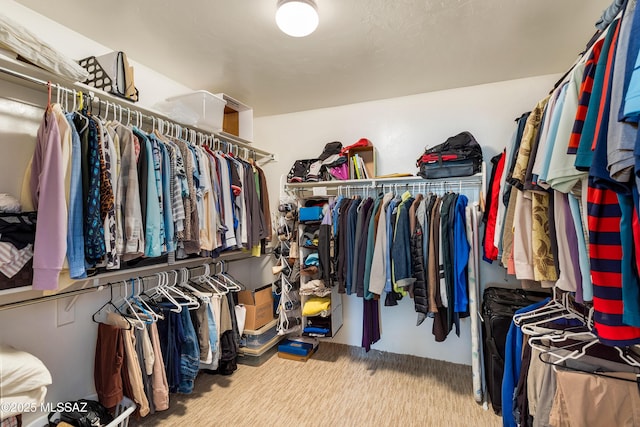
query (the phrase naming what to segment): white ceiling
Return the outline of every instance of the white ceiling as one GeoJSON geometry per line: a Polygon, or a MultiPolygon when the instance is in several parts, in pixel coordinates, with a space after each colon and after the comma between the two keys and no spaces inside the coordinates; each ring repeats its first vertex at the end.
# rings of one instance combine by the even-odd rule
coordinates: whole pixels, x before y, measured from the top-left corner
{"type": "Polygon", "coordinates": [[[256,116],[284,113],[553,73],[565,72],[595,31],[594,24],[611,0],[317,0],[320,17],[319,29],[309,37],[299,39],[286,36],[277,29],[274,18],[277,0],[111,0],[104,2],[88,2],[84,0],[17,0],[22,4],[115,50],[123,50],[136,61],[152,68],[191,88],[226,93],[253,107],[256,116]]]}

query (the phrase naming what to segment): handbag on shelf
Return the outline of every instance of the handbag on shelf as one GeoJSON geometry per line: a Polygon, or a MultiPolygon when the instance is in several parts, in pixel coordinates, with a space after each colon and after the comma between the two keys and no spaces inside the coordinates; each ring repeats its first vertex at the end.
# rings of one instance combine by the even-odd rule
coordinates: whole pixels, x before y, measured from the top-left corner
{"type": "Polygon", "coordinates": [[[136,103],[139,99],[139,92],[134,83],[134,69],[129,64],[125,53],[121,51],[115,51],[104,55],[98,56],[91,56],[80,60],[79,64],[89,72],[89,78],[82,83],[129,100],[136,103]]]}

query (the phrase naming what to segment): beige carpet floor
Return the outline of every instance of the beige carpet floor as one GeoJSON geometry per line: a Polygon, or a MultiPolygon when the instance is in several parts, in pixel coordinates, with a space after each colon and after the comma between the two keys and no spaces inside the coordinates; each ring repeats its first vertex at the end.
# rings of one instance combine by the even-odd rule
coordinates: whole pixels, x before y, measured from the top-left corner
{"type": "Polygon", "coordinates": [[[200,374],[196,380],[194,393],[190,395],[171,395],[170,409],[139,420],[131,420],[130,426],[405,426],[435,426],[460,427],[501,426],[501,419],[490,410],[485,410],[473,400],[470,367],[439,361],[372,350],[368,353],[359,348],[322,341],[316,354],[307,363],[283,359],[275,355],[258,367],[239,364],[239,369],[231,376],[200,374]]]}

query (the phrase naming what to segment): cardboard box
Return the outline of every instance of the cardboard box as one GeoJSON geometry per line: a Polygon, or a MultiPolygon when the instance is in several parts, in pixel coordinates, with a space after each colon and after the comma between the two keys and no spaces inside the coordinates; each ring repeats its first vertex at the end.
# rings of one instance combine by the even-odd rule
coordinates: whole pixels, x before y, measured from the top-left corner
{"type": "Polygon", "coordinates": [[[273,320],[273,297],[271,285],[265,287],[256,289],[255,291],[243,290],[238,293],[238,302],[244,305],[246,309],[245,329],[252,330],[256,330],[273,320]]]}
{"type": "Polygon", "coordinates": [[[278,346],[278,355],[280,358],[306,362],[315,353],[318,347],[318,341],[308,342],[293,340],[286,340],[278,346]]]}
{"type": "Polygon", "coordinates": [[[315,352],[316,351],[315,349],[305,356],[296,355],[283,352],[278,352],[278,357],[284,359],[305,362],[311,358],[315,352]]]}
{"type": "Polygon", "coordinates": [[[223,132],[236,136],[249,142],[253,141],[253,109],[239,101],[228,95],[223,93],[215,94],[226,101],[223,118],[222,125],[223,132]]]}

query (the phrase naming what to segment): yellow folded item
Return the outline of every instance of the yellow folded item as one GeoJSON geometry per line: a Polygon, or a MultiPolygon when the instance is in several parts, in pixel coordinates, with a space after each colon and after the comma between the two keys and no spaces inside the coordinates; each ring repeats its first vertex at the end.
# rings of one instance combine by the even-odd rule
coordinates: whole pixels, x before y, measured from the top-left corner
{"type": "Polygon", "coordinates": [[[302,314],[304,316],[314,316],[320,314],[321,312],[329,310],[330,304],[330,297],[310,297],[305,303],[303,307],[302,314]]]}

